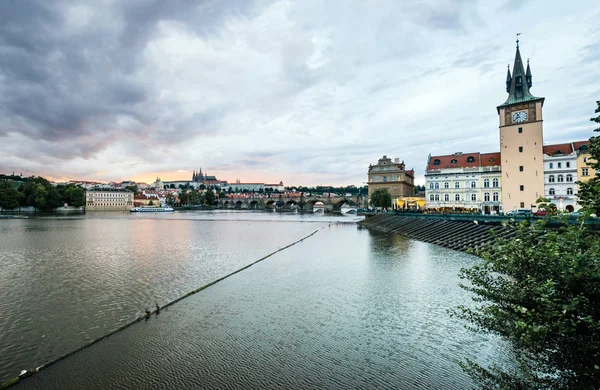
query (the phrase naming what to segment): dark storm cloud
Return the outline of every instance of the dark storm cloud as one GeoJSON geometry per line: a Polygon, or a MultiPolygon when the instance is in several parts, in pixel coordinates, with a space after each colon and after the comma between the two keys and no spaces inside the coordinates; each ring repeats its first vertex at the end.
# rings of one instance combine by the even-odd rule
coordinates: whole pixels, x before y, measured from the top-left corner
{"type": "MultiPolygon", "coordinates": [[[[33,0],[8,0],[0,2],[0,87],[9,92],[1,100],[0,113],[4,119],[0,133],[16,132],[33,139],[67,142],[77,140],[70,152],[73,157],[88,157],[124,136],[144,133],[146,128],[158,120],[165,108],[156,103],[160,92],[154,89],[153,80],[140,77],[144,67],[142,54],[148,41],[152,39],[160,21],[174,19],[192,26],[194,30],[207,33],[214,29],[229,12],[243,12],[242,8],[233,2],[227,2],[229,6],[211,7],[211,2],[194,2],[179,0],[132,1],[108,3],[97,1],[80,2],[33,0]],[[90,6],[88,15],[68,15],[77,6],[90,6]],[[81,26],[72,26],[84,17],[90,19],[81,26]],[[109,133],[104,137],[90,137],[97,132],[109,133]],[[124,119],[131,124],[125,127],[118,125],[124,119]]],[[[203,131],[203,122],[214,122],[224,111],[202,112],[186,119],[178,119],[179,123],[163,125],[164,132],[157,134],[156,141],[176,143],[180,139],[167,131],[180,132],[203,131]]],[[[47,150],[55,156],[56,150],[47,150]]]]}

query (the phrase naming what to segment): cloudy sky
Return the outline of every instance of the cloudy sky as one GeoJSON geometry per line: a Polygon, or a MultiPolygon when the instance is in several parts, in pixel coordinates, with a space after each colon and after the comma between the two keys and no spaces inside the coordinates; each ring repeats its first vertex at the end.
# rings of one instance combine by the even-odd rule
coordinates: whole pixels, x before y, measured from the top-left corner
{"type": "Polygon", "coordinates": [[[600,97],[600,4],[596,1],[559,1],[297,0],[127,0],[1,0],[0,5],[0,173],[20,173],[60,179],[119,180],[190,179],[192,170],[199,168],[224,180],[248,182],[283,181],[286,185],[363,184],[368,166],[383,155],[402,158],[421,181],[428,154],[480,151],[490,152],[499,150],[497,106],[506,100],[505,83],[506,67],[514,61],[515,33],[520,32],[522,57],[531,59],[534,95],[544,97],[544,143],[555,143],[589,138],[594,126],[589,120],[600,97]]]}

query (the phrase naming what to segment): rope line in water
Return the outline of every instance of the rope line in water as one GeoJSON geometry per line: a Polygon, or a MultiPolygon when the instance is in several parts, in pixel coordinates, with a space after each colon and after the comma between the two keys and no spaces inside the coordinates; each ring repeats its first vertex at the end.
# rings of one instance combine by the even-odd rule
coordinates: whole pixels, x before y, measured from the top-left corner
{"type": "Polygon", "coordinates": [[[318,229],[308,235],[269,254],[247,265],[224,276],[198,288],[162,306],[158,306],[155,310],[149,311],[149,313],[139,317],[128,323],[123,325],[118,328],[75,349],[47,363],[43,364],[31,371],[28,371],[0,385],[0,390],[5,389],[16,384],[22,379],[26,378],[58,362],[115,334],[137,323],[142,320],[147,319],[153,314],[205,289],[234,275],[276,254],[297,244],[314,235],[318,232],[326,227],[332,226],[330,222],[329,224],[318,229]]]}

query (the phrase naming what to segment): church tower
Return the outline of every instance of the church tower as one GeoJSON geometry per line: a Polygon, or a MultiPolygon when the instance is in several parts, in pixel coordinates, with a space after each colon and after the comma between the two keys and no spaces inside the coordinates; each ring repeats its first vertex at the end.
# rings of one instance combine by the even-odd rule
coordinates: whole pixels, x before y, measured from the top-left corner
{"type": "Polygon", "coordinates": [[[525,71],[519,48],[518,38],[512,76],[509,69],[507,73],[506,88],[509,95],[506,101],[497,108],[500,123],[499,130],[500,134],[502,205],[504,212],[519,208],[530,209],[535,203],[538,198],[544,196],[543,136],[542,107],[545,99],[531,95],[532,77],[529,62],[525,71]]]}

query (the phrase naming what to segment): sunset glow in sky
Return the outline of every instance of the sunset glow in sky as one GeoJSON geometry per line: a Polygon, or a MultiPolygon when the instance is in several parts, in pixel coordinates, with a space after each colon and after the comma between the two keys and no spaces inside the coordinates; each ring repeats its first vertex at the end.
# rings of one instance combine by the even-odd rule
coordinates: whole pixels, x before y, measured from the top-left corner
{"type": "Polygon", "coordinates": [[[163,180],[186,179],[197,169],[231,182],[283,182],[287,185],[362,185],[366,180],[368,165],[384,155],[401,158],[422,179],[428,155],[458,152],[493,152],[499,149],[497,105],[504,103],[506,67],[514,61],[515,33],[521,32],[521,54],[531,60],[534,95],[544,97],[544,142],[555,143],[586,139],[592,135],[591,117],[600,97],[600,6],[597,1],[564,2],[554,1],[455,1],[339,0],[265,1],[93,0],[85,1],[4,0],[0,4],[0,173],[20,173],[54,178],[107,181],[134,180],[151,182],[159,175],[163,180]]]}

